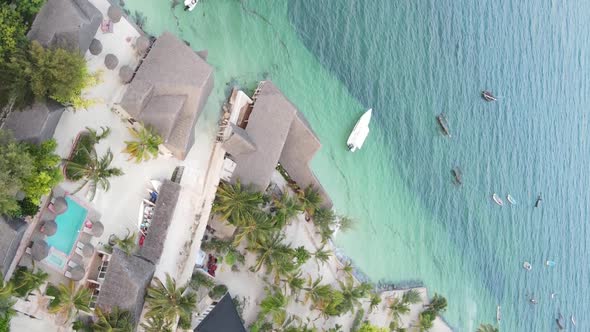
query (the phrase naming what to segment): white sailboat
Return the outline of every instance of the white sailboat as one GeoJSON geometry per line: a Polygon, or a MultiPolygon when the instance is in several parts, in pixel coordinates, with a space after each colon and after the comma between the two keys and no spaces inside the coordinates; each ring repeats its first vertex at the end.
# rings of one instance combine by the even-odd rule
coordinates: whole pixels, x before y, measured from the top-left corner
{"type": "Polygon", "coordinates": [[[184,0],[184,4],[185,6],[184,10],[187,11],[192,11],[196,6],[198,2],[198,0],[184,0]]]}
{"type": "Polygon", "coordinates": [[[349,151],[353,152],[361,148],[365,140],[369,133],[369,123],[371,119],[372,109],[369,109],[362,115],[356,124],[347,141],[347,146],[349,151]]]}

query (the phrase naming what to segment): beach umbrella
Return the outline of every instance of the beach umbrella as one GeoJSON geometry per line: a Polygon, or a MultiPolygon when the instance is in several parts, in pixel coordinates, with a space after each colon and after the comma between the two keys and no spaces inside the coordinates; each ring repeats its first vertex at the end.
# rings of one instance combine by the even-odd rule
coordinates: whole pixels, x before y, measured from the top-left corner
{"type": "Polygon", "coordinates": [[[83,265],[83,262],[84,258],[80,255],[76,253],[74,253],[70,259],[72,261],[80,265],[83,265]]]}
{"type": "Polygon", "coordinates": [[[118,23],[120,20],[122,16],[122,11],[120,7],[113,5],[112,5],[108,8],[107,13],[107,15],[111,20],[114,23],[118,23]]]}
{"type": "Polygon", "coordinates": [[[67,270],[70,272],[70,276],[69,278],[74,281],[78,281],[82,279],[83,278],[85,274],[85,270],[80,266],[76,266],[67,270]]]}
{"type": "Polygon", "coordinates": [[[208,54],[208,50],[202,50],[195,53],[204,60],[207,60],[208,54]]]}
{"type": "Polygon", "coordinates": [[[130,82],[133,76],[133,70],[130,66],[126,65],[124,66],[122,66],[119,71],[119,76],[121,80],[124,84],[126,84],[130,82]]]}
{"type": "Polygon", "coordinates": [[[99,221],[97,221],[92,223],[91,231],[91,235],[95,237],[100,237],[104,232],[104,225],[99,221]]]}
{"type": "Polygon", "coordinates": [[[44,240],[40,239],[39,240],[35,240],[31,249],[31,254],[35,260],[40,261],[44,259],[49,255],[49,251],[50,247],[49,246],[44,240]]]}
{"type": "Polygon", "coordinates": [[[104,63],[107,69],[114,70],[112,69],[116,68],[119,62],[118,58],[113,54],[107,54],[105,58],[104,63]]]}
{"type": "Polygon", "coordinates": [[[82,253],[84,257],[88,257],[92,256],[94,252],[94,248],[93,245],[89,244],[90,243],[85,243],[82,249],[82,253]]]}
{"type": "Polygon", "coordinates": [[[57,197],[54,202],[53,205],[54,211],[56,215],[58,215],[62,214],[67,210],[68,206],[68,204],[64,197],[57,197]]]}
{"type": "Polygon", "coordinates": [[[144,36],[141,36],[137,38],[135,43],[135,47],[138,54],[141,55],[145,54],[150,45],[150,42],[148,38],[144,36]]]}
{"type": "Polygon", "coordinates": [[[97,55],[101,53],[103,49],[102,43],[98,40],[97,39],[93,39],[89,47],[89,50],[92,55],[97,55]]]}
{"type": "Polygon", "coordinates": [[[41,221],[55,220],[56,216],[56,214],[48,209],[44,210],[41,216],[41,221]]]}
{"type": "Polygon", "coordinates": [[[57,225],[55,221],[53,220],[49,220],[45,221],[42,227],[44,235],[51,236],[55,234],[57,230],[57,225]]]}

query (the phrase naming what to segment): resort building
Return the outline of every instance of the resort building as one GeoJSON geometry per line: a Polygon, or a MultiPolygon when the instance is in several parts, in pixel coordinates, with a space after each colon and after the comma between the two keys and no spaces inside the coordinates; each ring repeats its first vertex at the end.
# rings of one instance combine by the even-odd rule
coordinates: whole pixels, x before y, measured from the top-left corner
{"type": "Polygon", "coordinates": [[[201,314],[197,321],[197,327],[193,330],[196,332],[216,332],[223,331],[242,332],[246,332],[237,310],[233,302],[231,295],[227,292],[219,301],[212,304],[210,309],[201,314]]]}
{"type": "Polygon", "coordinates": [[[4,216],[0,216],[0,270],[4,278],[7,278],[11,266],[14,260],[21,241],[28,226],[26,222],[21,219],[8,217],[4,216]]]}
{"type": "Polygon", "coordinates": [[[45,47],[50,47],[63,48],[71,50],[79,50],[81,54],[85,54],[89,47],[102,21],[102,15],[98,9],[87,0],[47,0],[47,2],[41,9],[37,15],[30,30],[27,35],[29,39],[37,41],[45,47]]]}
{"type": "Polygon", "coordinates": [[[154,127],[164,140],[164,145],[177,159],[184,159],[194,142],[194,126],[213,88],[213,70],[211,66],[188,46],[172,34],[165,32],[153,43],[149,52],[137,70],[120,103],[121,108],[127,113],[129,122],[138,121],[154,127]]]}
{"type": "Polygon", "coordinates": [[[265,191],[270,184],[272,175],[279,163],[293,180],[302,188],[311,185],[319,191],[326,206],[331,207],[333,203],[320,183],[309,167],[309,163],[321,146],[320,141],[303,115],[282,93],[271,81],[262,81],[254,94],[251,105],[247,102],[235,123],[230,122],[231,134],[223,145],[235,165],[230,178],[233,183],[239,179],[243,184],[250,184],[260,191],[265,191]]]}
{"type": "Polygon", "coordinates": [[[139,322],[144,303],[147,288],[150,284],[155,270],[154,264],[137,255],[128,255],[118,248],[114,248],[112,255],[104,255],[109,258],[102,260],[103,264],[96,272],[97,275],[94,281],[91,276],[87,282],[87,286],[94,290],[94,294],[98,294],[96,302],[92,307],[98,307],[103,310],[109,311],[114,307],[118,307],[125,310],[129,310],[133,314],[136,323],[139,322]],[[107,270],[102,278],[100,273],[104,270],[107,270]]]}
{"type": "Polygon", "coordinates": [[[32,143],[40,143],[53,137],[56,128],[65,109],[62,105],[49,99],[46,103],[36,103],[27,109],[20,111],[14,111],[9,114],[0,128],[11,132],[13,137],[18,141],[24,141],[32,143]]]}

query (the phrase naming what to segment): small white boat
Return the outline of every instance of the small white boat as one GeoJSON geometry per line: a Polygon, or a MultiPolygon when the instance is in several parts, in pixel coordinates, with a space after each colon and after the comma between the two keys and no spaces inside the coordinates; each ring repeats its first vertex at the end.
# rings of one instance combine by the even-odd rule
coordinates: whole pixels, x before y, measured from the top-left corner
{"type": "Polygon", "coordinates": [[[548,267],[554,267],[556,264],[554,261],[548,260],[547,259],[546,264],[548,267]]]}
{"type": "Polygon", "coordinates": [[[347,146],[349,151],[353,152],[361,148],[365,140],[369,133],[369,123],[371,119],[372,113],[372,109],[369,109],[362,115],[356,124],[347,141],[347,146]]]}
{"type": "Polygon", "coordinates": [[[492,196],[492,197],[495,203],[499,205],[499,206],[503,206],[504,204],[501,198],[495,193],[492,196]]]}
{"type": "Polygon", "coordinates": [[[532,266],[529,262],[525,261],[523,264],[523,268],[528,271],[531,271],[532,270],[532,266]]]}
{"type": "Polygon", "coordinates": [[[187,11],[191,11],[195,8],[198,3],[199,0],[184,0],[184,4],[185,6],[184,10],[187,11]]]}
{"type": "Polygon", "coordinates": [[[574,326],[578,325],[577,324],[577,323],[576,319],[574,315],[571,315],[570,318],[571,321],[574,326]]]}
{"type": "Polygon", "coordinates": [[[516,203],[516,202],[513,197],[509,194],[508,193],[507,198],[508,202],[513,205],[517,204],[516,203]]]}
{"type": "Polygon", "coordinates": [[[498,304],[497,309],[496,316],[498,324],[501,320],[501,306],[499,305],[498,304]]]}

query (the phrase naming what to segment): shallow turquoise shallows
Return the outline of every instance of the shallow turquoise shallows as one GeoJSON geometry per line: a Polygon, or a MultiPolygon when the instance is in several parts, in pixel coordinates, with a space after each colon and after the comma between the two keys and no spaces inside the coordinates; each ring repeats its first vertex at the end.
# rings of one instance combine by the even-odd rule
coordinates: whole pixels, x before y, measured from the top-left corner
{"type": "Polygon", "coordinates": [[[86,218],[87,210],[78,204],[69,197],[65,197],[68,205],[66,212],[56,217],[57,231],[54,235],[47,238],[47,243],[51,246],[67,255],[71,253],[73,247],[78,237],[78,234],[86,218]]]}
{"type": "Polygon", "coordinates": [[[502,305],[501,332],[555,331],[558,311],[565,315],[567,331],[590,331],[590,272],[589,237],[590,167],[590,1],[490,0],[201,0],[193,12],[187,12],[165,0],[125,0],[133,17],[136,11],[145,14],[145,29],[156,36],[166,29],[188,42],[194,50],[208,49],[208,61],[215,68],[215,87],[196,130],[209,130],[213,136],[221,105],[230,86],[236,83],[252,89],[260,79],[271,79],[307,117],[323,146],[311,165],[334,201],[337,212],[350,215],[358,222],[354,231],[337,235],[336,242],[373,281],[386,280],[398,284],[416,280],[448,298],[449,306],[443,317],[458,331],[474,332],[479,324],[496,322],[496,305],[502,305]],[[347,153],[345,141],[358,118],[368,108],[373,108],[371,132],[360,151],[347,153]],[[452,138],[442,137],[435,116],[445,111],[452,138]],[[462,168],[463,187],[452,185],[451,168],[462,168]],[[488,104],[479,96],[482,89],[490,89],[499,100],[488,104]],[[492,201],[494,191],[506,202],[502,208],[492,201]],[[540,207],[533,208],[538,193],[544,196],[540,207]],[[530,272],[522,268],[525,259],[534,266],[530,272]],[[573,330],[569,315],[577,316],[577,327],[573,330]],[[556,261],[556,267],[546,267],[545,260],[556,261]],[[517,204],[509,205],[506,195],[513,196],[517,204]],[[534,295],[537,305],[528,302],[534,295]]]}

